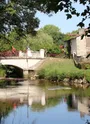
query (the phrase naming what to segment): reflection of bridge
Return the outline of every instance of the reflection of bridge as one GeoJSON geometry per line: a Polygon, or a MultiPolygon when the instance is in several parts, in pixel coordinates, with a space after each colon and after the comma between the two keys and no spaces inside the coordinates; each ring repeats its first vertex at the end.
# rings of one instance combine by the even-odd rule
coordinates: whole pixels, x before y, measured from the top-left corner
{"type": "Polygon", "coordinates": [[[40,51],[42,52],[38,52],[38,54],[36,53],[35,55],[35,53],[31,55],[33,56],[29,56],[27,53],[27,56],[22,56],[20,52],[20,56],[16,57],[17,56],[13,57],[0,57],[0,63],[3,65],[13,66],[18,68],[22,70],[23,71],[23,75],[26,76],[28,75],[30,71],[32,71],[36,70],[39,65],[44,61],[44,52],[40,51]]]}
{"type": "Polygon", "coordinates": [[[9,100],[12,99],[10,100],[19,99],[19,102],[22,103],[29,103],[27,104],[31,106],[33,103],[39,103],[44,106],[46,103],[46,96],[44,90],[37,86],[33,85],[28,85],[31,83],[28,81],[22,81],[24,82],[20,82],[21,86],[12,88],[7,88],[7,90],[5,89],[0,89],[0,99],[3,100],[7,100],[5,99],[9,100]]]}

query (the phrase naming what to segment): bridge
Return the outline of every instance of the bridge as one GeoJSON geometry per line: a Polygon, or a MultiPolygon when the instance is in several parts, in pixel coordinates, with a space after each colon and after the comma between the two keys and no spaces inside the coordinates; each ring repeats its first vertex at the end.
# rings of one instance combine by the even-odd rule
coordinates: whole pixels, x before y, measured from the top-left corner
{"type": "Polygon", "coordinates": [[[37,70],[38,66],[40,66],[44,60],[45,59],[44,55],[44,51],[42,50],[38,52],[30,52],[30,51],[26,53],[28,54],[21,53],[21,52],[20,50],[19,56],[4,57],[0,57],[0,64],[9,66],[13,66],[18,68],[22,70],[23,72],[23,76],[26,77],[31,74],[29,73],[32,72],[36,70],[37,70]]]}

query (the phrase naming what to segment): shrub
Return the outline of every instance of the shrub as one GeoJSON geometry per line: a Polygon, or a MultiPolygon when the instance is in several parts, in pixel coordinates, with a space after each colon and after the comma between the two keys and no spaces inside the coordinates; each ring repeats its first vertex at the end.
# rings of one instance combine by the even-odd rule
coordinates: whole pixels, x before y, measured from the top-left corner
{"type": "Polygon", "coordinates": [[[44,69],[40,69],[42,70],[38,71],[39,79],[44,79],[45,77],[45,70],[44,69]]]}
{"type": "Polygon", "coordinates": [[[0,68],[0,77],[5,77],[6,72],[5,71],[1,66],[0,68]]]}
{"type": "Polygon", "coordinates": [[[89,81],[90,83],[90,71],[89,69],[87,70],[80,69],[76,68],[72,60],[66,59],[61,60],[63,61],[57,61],[61,59],[56,59],[56,61],[51,60],[50,63],[48,62],[49,63],[44,66],[43,67],[40,71],[39,76],[40,77],[42,77],[49,80],[58,81],[63,81],[64,78],[75,79],[83,79],[85,77],[87,81],[89,81]]]}
{"type": "Polygon", "coordinates": [[[90,70],[88,70],[90,69],[86,70],[85,75],[86,80],[89,82],[90,82],[90,70]]]}

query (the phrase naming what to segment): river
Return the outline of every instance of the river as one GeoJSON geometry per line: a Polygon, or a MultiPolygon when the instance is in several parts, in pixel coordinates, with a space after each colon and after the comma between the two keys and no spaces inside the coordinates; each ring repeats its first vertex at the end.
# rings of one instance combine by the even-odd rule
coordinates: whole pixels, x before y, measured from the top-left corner
{"type": "Polygon", "coordinates": [[[39,81],[32,81],[26,80],[28,81],[21,81],[18,86],[11,87],[7,87],[2,89],[0,89],[0,124],[84,124],[90,122],[90,97],[89,88],[86,92],[82,89],[74,89],[69,87],[65,87],[46,82],[44,83],[42,80],[39,84],[39,81]]]}

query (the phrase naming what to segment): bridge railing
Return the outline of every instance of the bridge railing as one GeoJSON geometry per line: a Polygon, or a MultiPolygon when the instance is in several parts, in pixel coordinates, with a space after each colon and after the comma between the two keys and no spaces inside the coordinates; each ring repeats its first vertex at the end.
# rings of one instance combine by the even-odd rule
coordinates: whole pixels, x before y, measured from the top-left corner
{"type": "Polygon", "coordinates": [[[41,51],[35,51],[27,50],[26,52],[20,51],[14,50],[16,51],[9,51],[11,50],[8,51],[0,52],[0,57],[17,57],[26,58],[24,57],[33,58],[44,58],[44,50],[42,49],[39,50],[41,51]]]}
{"type": "Polygon", "coordinates": [[[26,52],[19,51],[19,57],[24,57],[37,58],[44,58],[44,50],[42,49],[39,51],[31,51],[29,50],[26,52]]]}

